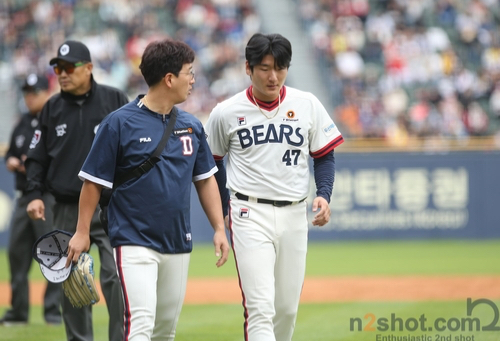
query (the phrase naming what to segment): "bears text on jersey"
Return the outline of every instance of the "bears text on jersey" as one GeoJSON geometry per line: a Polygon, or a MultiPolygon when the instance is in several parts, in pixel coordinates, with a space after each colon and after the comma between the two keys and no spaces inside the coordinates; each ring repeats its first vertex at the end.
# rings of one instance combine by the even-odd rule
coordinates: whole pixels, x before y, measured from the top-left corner
{"type": "Polygon", "coordinates": [[[286,124],[280,124],[277,128],[275,124],[270,124],[266,127],[265,125],[257,125],[250,128],[244,128],[237,131],[241,148],[244,149],[256,145],[271,143],[284,143],[285,141],[290,145],[297,147],[303,145],[305,137],[300,133],[301,127],[295,129],[291,126],[286,124]]]}

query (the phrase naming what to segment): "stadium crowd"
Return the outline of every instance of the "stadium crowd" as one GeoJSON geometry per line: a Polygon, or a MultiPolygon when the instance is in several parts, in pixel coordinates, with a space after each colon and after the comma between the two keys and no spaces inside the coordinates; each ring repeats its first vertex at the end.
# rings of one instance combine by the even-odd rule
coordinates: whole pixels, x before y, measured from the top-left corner
{"type": "MultiPolygon", "coordinates": [[[[457,139],[495,134],[500,131],[500,11],[497,0],[291,0],[295,2],[298,15],[306,32],[310,37],[318,60],[335,107],[332,115],[346,136],[386,138],[403,144],[411,137],[439,136],[457,139]]],[[[168,36],[186,41],[197,52],[195,92],[182,107],[198,116],[203,121],[216,103],[249,85],[243,66],[244,44],[252,34],[260,30],[261,24],[252,0],[153,0],[145,2],[129,0],[60,0],[7,0],[0,3],[0,63],[4,65],[1,79],[10,78],[19,83],[30,72],[45,72],[56,87],[56,80],[48,62],[59,45],[67,38],[79,39],[89,47],[93,57],[95,77],[102,83],[112,85],[124,90],[133,98],[146,89],[138,70],[139,58],[146,44],[153,39],[168,36]]]]}
{"type": "Polygon", "coordinates": [[[347,136],[368,137],[383,137],[403,144],[411,137],[447,137],[457,139],[494,134],[499,131],[500,115],[500,31],[498,27],[500,16],[498,1],[491,0],[295,0],[303,26],[313,42],[315,53],[325,71],[325,78],[336,104],[335,116],[338,123],[343,124],[347,136]]]}
{"type": "Polygon", "coordinates": [[[34,72],[46,73],[55,88],[57,81],[48,62],[64,39],[79,40],[86,44],[91,52],[94,66],[93,76],[101,83],[111,85],[126,91],[131,98],[148,90],[138,68],[143,50],[150,41],[158,38],[169,37],[185,40],[198,55],[195,61],[196,81],[194,95],[182,105],[188,112],[206,116],[219,100],[240,90],[249,84],[243,65],[244,45],[251,35],[260,29],[260,21],[250,0],[156,0],[146,1],[122,0],[88,0],[84,1],[70,0],[53,1],[47,0],[7,0],[0,3],[0,62],[9,67],[3,69],[14,83],[20,83],[27,74],[34,72]]]}

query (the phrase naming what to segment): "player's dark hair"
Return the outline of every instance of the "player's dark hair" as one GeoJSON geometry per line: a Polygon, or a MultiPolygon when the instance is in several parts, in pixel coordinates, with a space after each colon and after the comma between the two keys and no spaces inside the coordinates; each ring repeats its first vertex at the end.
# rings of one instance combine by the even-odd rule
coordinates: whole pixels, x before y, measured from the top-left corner
{"type": "Polygon", "coordinates": [[[193,49],[184,42],[170,39],[160,40],[149,43],[144,51],[139,68],[148,86],[152,86],[160,82],[167,73],[171,73],[178,76],[184,64],[191,63],[195,60],[195,54],[193,49]]]}
{"type": "Polygon", "coordinates": [[[279,34],[270,34],[266,35],[259,33],[255,33],[250,39],[247,44],[245,51],[245,56],[251,71],[253,71],[254,66],[259,65],[266,55],[272,55],[274,58],[276,67],[289,69],[292,55],[292,49],[290,41],[281,35],[279,34]]]}

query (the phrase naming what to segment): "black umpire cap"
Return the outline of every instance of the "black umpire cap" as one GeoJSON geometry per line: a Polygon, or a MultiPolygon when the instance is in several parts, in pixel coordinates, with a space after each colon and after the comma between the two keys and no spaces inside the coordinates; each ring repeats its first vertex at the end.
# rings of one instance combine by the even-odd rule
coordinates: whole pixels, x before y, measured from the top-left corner
{"type": "Polygon", "coordinates": [[[27,76],[21,89],[26,92],[41,90],[45,90],[49,89],[49,82],[48,78],[44,75],[32,73],[27,76]]]}
{"type": "Polygon", "coordinates": [[[86,45],[78,41],[68,40],[63,43],[59,48],[57,57],[52,58],[49,63],[50,65],[54,65],[60,60],[72,63],[83,62],[91,62],[91,58],[89,50],[86,45]]]}

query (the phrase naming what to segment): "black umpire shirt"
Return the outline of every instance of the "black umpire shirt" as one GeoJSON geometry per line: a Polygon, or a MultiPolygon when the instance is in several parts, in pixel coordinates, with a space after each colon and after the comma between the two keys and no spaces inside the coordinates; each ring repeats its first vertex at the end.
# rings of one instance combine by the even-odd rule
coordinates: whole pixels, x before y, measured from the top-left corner
{"type": "MultiPolygon", "coordinates": [[[[15,157],[22,160],[22,156],[27,154],[32,137],[35,129],[38,125],[39,120],[37,115],[26,113],[21,116],[21,117],[19,122],[12,131],[9,148],[5,156],[5,162],[10,157],[15,157]]],[[[27,182],[26,178],[26,174],[15,170],[15,188],[20,191],[24,191],[27,182]]]]}
{"type": "Polygon", "coordinates": [[[42,109],[39,125],[34,134],[30,145],[26,162],[27,174],[27,182],[26,191],[30,201],[41,198],[46,185],[48,191],[53,194],[57,202],[70,203],[78,203],[82,183],[78,175],[90,149],[97,129],[101,121],[105,116],[128,103],[128,97],[124,92],[115,88],[98,84],[92,79],[92,88],[87,94],[80,96],[74,96],[63,91],[51,97],[42,109]]]}

